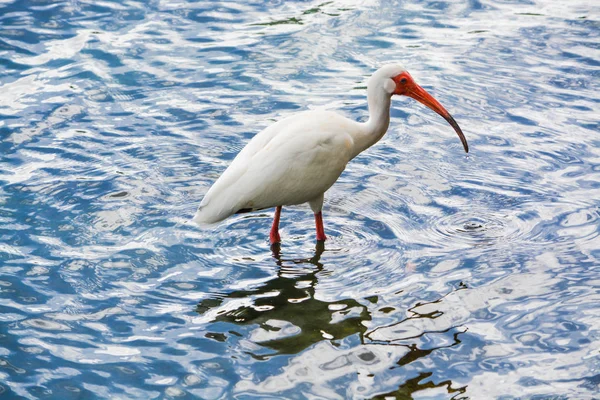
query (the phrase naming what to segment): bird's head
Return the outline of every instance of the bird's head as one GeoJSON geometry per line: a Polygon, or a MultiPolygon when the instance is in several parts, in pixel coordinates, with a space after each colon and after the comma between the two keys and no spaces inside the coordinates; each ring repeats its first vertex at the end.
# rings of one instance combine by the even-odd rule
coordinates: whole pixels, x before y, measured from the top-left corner
{"type": "Polygon", "coordinates": [[[406,71],[404,67],[398,64],[383,66],[373,76],[374,79],[382,83],[383,88],[390,96],[395,95],[402,95],[410,97],[418,101],[434,111],[444,118],[454,129],[458,135],[466,152],[468,153],[468,143],[461,129],[457,123],[447,110],[432,96],[414,81],[411,75],[406,71]]]}

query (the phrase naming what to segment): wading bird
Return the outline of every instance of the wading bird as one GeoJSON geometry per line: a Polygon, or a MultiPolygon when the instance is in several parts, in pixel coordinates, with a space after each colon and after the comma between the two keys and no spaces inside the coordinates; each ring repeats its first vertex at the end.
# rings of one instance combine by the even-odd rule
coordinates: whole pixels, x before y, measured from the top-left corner
{"type": "Polygon", "coordinates": [[[307,111],[296,114],[275,123],[253,137],[206,193],[193,220],[200,224],[215,223],[235,214],[276,207],[270,235],[271,245],[281,241],[278,229],[282,207],[308,202],[315,216],[317,242],[326,240],[322,217],[324,194],[337,180],[350,160],[380,140],[389,127],[391,96],[404,95],[413,98],[439,114],[454,128],[468,153],[468,143],[458,124],[443,106],[415,82],[403,66],[396,64],[385,66],[376,71],[367,82],[367,96],[369,119],[362,124],[330,111],[307,111]]]}

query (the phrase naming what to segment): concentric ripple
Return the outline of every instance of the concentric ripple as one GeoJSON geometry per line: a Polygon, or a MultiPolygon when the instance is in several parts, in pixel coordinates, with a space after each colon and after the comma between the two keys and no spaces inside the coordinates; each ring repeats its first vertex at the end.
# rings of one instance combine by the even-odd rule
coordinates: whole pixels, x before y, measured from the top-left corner
{"type": "Polygon", "coordinates": [[[485,216],[480,215],[476,216],[469,212],[460,211],[458,212],[444,216],[432,222],[431,231],[432,235],[430,237],[434,243],[441,246],[450,242],[458,246],[462,244],[477,247],[493,246],[503,244],[517,244],[528,240],[532,240],[531,234],[534,224],[529,224],[515,216],[499,212],[493,213],[488,212],[485,216]]]}

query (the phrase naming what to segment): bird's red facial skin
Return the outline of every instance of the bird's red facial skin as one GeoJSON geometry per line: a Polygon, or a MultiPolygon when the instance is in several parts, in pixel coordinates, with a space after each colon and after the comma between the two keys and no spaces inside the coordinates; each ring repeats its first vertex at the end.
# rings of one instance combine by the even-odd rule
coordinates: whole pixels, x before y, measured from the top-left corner
{"type": "Polygon", "coordinates": [[[404,72],[392,78],[396,85],[396,88],[393,94],[408,96],[418,101],[436,112],[445,118],[446,118],[450,115],[441,104],[414,81],[408,72],[404,72]]]}
{"type": "Polygon", "coordinates": [[[413,79],[408,72],[404,72],[392,78],[396,85],[396,88],[393,94],[400,95],[406,95],[412,91],[416,85],[413,79]]]}

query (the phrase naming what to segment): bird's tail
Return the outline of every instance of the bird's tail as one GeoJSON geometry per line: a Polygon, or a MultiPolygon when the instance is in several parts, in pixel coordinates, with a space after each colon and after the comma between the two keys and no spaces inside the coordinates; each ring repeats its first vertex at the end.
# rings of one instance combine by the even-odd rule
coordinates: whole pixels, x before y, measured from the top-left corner
{"type": "Polygon", "coordinates": [[[232,214],[232,213],[226,210],[221,207],[218,208],[210,205],[211,204],[201,204],[192,220],[200,226],[214,224],[223,220],[232,214]]]}

